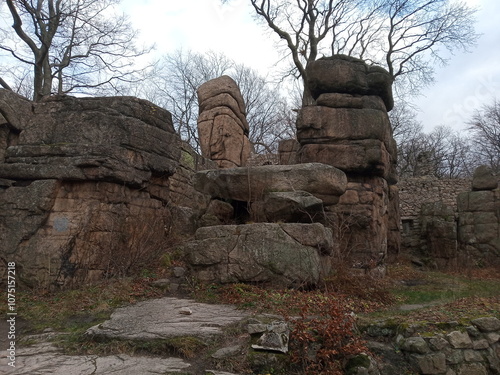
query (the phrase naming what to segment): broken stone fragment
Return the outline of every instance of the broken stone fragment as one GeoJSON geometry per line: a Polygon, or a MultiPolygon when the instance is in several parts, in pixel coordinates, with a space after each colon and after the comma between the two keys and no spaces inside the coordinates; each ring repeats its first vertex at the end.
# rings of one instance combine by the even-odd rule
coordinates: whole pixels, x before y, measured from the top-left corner
{"type": "Polygon", "coordinates": [[[288,351],[289,334],[290,332],[287,322],[274,322],[266,326],[266,330],[257,341],[257,343],[251,345],[252,348],[257,350],[274,351],[283,353],[287,353],[288,351]]]}
{"type": "Polygon", "coordinates": [[[191,309],[188,307],[183,307],[179,309],[179,314],[187,315],[191,315],[193,313],[191,309]]]}

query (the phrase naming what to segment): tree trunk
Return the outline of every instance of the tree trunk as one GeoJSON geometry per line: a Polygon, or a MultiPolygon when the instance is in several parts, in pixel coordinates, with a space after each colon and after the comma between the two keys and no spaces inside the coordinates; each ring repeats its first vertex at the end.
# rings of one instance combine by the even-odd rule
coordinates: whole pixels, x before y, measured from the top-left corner
{"type": "Polygon", "coordinates": [[[312,96],[308,85],[306,79],[303,79],[304,89],[303,88],[302,102],[302,107],[314,105],[316,104],[316,102],[312,96]]]}

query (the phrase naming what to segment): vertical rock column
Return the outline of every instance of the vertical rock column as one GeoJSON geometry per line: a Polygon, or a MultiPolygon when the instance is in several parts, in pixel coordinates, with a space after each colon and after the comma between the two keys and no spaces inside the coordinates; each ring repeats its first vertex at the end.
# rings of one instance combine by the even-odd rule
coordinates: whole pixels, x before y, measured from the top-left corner
{"type": "Polygon", "coordinates": [[[319,59],[308,66],[308,83],[317,105],[302,108],[297,118],[297,136],[301,146],[297,156],[300,163],[319,162],[337,167],[346,173],[348,180],[347,190],[340,199],[339,204],[326,207],[327,217],[337,239],[340,254],[353,265],[365,268],[383,262],[389,248],[391,252],[397,252],[399,247],[399,233],[398,206],[389,201],[397,202],[397,189],[394,185],[397,181],[395,169],[396,161],[396,147],[387,113],[393,106],[391,77],[383,68],[367,65],[361,60],[341,55],[319,59]]]}
{"type": "Polygon", "coordinates": [[[485,266],[500,265],[500,189],[498,183],[498,176],[495,176],[489,168],[485,166],[480,166],[474,173],[472,184],[472,191],[459,194],[457,198],[457,204],[459,221],[458,228],[458,243],[460,256],[466,261],[468,265],[485,266]]]}
{"type": "Polygon", "coordinates": [[[198,131],[202,156],[215,161],[220,168],[230,168],[244,166],[251,152],[251,145],[248,138],[249,128],[246,118],[245,104],[239,88],[234,80],[228,76],[222,76],[207,82],[200,86],[197,92],[199,105],[198,131]]]}

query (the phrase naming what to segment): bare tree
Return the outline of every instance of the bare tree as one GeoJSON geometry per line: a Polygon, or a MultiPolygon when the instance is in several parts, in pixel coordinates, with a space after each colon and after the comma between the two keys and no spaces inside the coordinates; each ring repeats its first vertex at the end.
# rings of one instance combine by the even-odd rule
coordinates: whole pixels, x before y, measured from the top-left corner
{"type": "MultiPolygon", "coordinates": [[[[112,7],[121,0],[6,0],[9,13],[13,21],[12,30],[4,26],[0,26],[4,38],[0,43],[0,49],[7,53],[19,63],[28,66],[32,69],[32,81],[33,99],[38,100],[52,93],[64,94],[71,92],[95,92],[105,88],[119,93],[122,84],[134,80],[134,74],[141,70],[134,67],[135,59],[148,53],[151,48],[137,48],[134,41],[138,37],[125,16],[111,15],[112,7]]],[[[4,88],[13,89],[4,78],[0,83],[4,88]]]]}
{"type": "Polygon", "coordinates": [[[490,104],[484,105],[480,110],[476,110],[472,118],[468,123],[468,131],[472,134],[475,146],[475,153],[481,163],[488,165],[494,170],[500,173],[500,102],[496,99],[490,104]]]}
{"type": "Polygon", "coordinates": [[[320,51],[320,43],[328,37],[335,26],[338,16],[347,13],[351,0],[336,1],[332,0],[323,1],[317,0],[299,0],[294,3],[287,1],[257,0],[250,0],[257,15],[265,21],[270,29],[278,35],[285,42],[293,61],[294,67],[289,73],[297,78],[302,77],[304,87],[303,92],[303,106],[314,102],[308,88],[306,67],[309,62],[316,60],[320,51]]]}
{"type": "Polygon", "coordinates": [[[224,54],[213,52],[202,54],[179,50],[171,54],[164,56],[156,67],[153,79],[146,79],[143,83],[139,95],[170,111],[173,117],[174,126],[183,139],[199,150],[197,126],[198,111],[197,88],[207,81],[221,76],[225,74],[230,76],[235,80],[239,87],[245,102],[248,123],[250,128],[249,137],[257,153],[276,151],[279,139],[294,137],[295,124],[292,118],[294,114],[289,107],[277,88],[272,86],[267,80],[252,69],[228,59],[224,54]]]}
{"type": "MultiPolygon", "coordinates": [[[[406,82],[406,88],[416,89],[432,81],[433,65],[436,61],[445,62],[440,48],[444,47],[452,52],[458,49],[466,50],[476,43],[478,36],[474,31],[474,9],[461,2],[451,2],[447,0],[334,0],[249,0],[256,14],[286,45],[294,67],[288,74],[302,78],[304,91],[303,104],[307,105],[313,102],[307,86],[307,65],[318,58],[321,53],[345,54],[385,66],[394,79],[406,82]]],[[[231,0],[222,0],[223,4],[231,0]]]]}
{"type": "Polygon", "coordinates": [[[398,144],[398,172],[401,177],[414,177],[422,174],[429,175],[440,178],[459,178],[471,176],[475,168],[478,164],[472,153],[472,145],[470,139],[463,135],[447,127],[439,126],[429,133],[423,133],[421,124],[417,122],[413,122],[406,126],[409,132],[404,132],[395,137],[398,144]]]}
{"type": "MultiPolygon", "coordinates": [[[[395,80],[399,77],[404,79],[407,91],[414,92],[433,81],[434,67],[436,63],[446,64],[447,60],[443,56],[443,48],[454,54],[457,50],[469,51],[470,47],[474,46],[479,36],[474,29],[476,9],[467,6],[464,2],[444,0],[391,0],[382,2],[380,17],[381,21],[384,25],[381,28],[386,43],[381,43],[385,61],[383,64],[395,80]]],[[[373,60],[378,63],[383,63],[381,62],[372,51],[373,60]]],[[[398,87],[403,86],[401,81],[398,87]]]]}

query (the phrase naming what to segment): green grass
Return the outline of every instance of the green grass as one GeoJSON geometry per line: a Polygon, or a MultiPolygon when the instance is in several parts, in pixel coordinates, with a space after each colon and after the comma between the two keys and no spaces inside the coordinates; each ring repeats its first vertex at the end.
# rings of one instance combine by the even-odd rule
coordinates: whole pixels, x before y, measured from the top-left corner
{"type": "Polygon", "coordinates": [[[491,297],[500,296],[500,279],[484,279],[486,280],[468,278],[444,273],[434,272],[429,272],[425,274],[423,279],[414,286],[400,286],[393,289],[394,295],[405,304],[422,304],[445,303],[461,298],[478,297],[491,297]]]}

